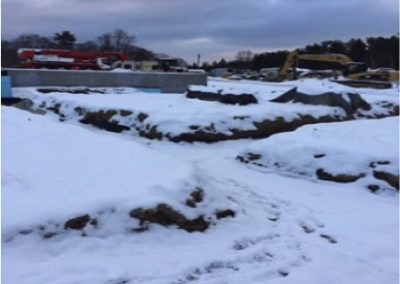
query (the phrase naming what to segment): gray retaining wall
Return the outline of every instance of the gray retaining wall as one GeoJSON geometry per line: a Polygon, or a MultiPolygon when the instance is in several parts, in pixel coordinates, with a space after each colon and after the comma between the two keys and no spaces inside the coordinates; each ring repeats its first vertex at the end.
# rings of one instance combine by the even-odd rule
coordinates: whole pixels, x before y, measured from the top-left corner
{"type": "Polygon", "coordinates": [[[189,85],[207,85],[207,78],[206,74],[192,73],[154,72],[115,72],[105,71],[61,70],[24,69],[5,69],[11,78],[11,87],[60,86],[70,87],[75,86],[100,87],[125,87],[148,88],[156,88],[165,93],[181,93],[186,91],[189,85]]]}

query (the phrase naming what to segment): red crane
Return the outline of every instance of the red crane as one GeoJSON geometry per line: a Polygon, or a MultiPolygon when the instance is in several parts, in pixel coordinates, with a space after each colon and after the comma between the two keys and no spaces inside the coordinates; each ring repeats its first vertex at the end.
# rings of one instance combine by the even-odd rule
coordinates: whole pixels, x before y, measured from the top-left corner
{"type": "Polygon", "coordinates": [[[105,52],[83,51],[67,50],[45,49],[22,48],[18,50],[18,56],[22,61],[22,68],[39,69],[58,69],[81,70],[112,70],[123,65],[125,69],[133,69],[133,61],[129,61],[129,56],[125,54],[116,52],[105,52]]]}

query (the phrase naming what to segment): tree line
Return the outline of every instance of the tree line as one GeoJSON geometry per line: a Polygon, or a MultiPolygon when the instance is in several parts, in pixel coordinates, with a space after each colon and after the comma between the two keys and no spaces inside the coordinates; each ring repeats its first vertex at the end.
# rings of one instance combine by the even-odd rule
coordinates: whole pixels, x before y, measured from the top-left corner
{"type": "MultiPolygon", "coordinates": [[[[12,40],[2,40],[1,45],[2,52],[1,53],[2,67],[13,67],[18,66],[19,62],[16,51],[20,48],[48,48],[69,49],[93,51],[112,51],[125,53],[132,57],[137,61],[148,60],[153,60],[157,58],[157,54],[151,51],[136,45],[136,37],[133,35],[121,29],[116,29],[111,32],[107,32],[98,36],[93,40],[78,42],[76,37],[72,32],[68,31],[57,32],[51,37],[47,37],[31,33],[23,34],[12,40]]],[[[346,42],[339,40],[329,40],[305,46],[302,50],[306,53],[318,54],[325,53],[337,53],[346,55],[356,62],[365,62],[369,68],[389,67],[398,70],[399,68],[399,35],[388,37],[369,37],[365,40],[359,39],[351,39],[346,42]]],[[[205,62],[200,66],[193,64],[188,68],[201,68],[208,71],[214,68],[232,68],[258,70],[264,68],[278,67],[282,66],[289,51],[283,50],[255,54],[249,50],[243,50],[238,52],[234,59],[229,61],[222,59],[211,63],[205,62]]],[[[314,69],[330,69],[338,67],[332,63],[312,61],[301,61],[298,67],[314,69]]]]}
{"type": "MultiPolygon", "coordinates": [[[[365,41],[358,38],[350,40],[346,42],[338,40],[330,40],[308,45],[301,49],[305,53],[315,54],[328,53],[337,53],[346,55],[356,62],[364,62],[368,67],[373,68],[387,67],[399,70],[399,35],[388,37],[368,37],[365,41]]],[[[282,66],[289,51],[285,50],[255,54],[248,50],[242,50],[237,53],[234,60],[228,61],[224,59],[210,63],[206,62],[202,64],[201,68],[208,70],[216,68],[232,68],[258,70],[264,68],[278,67],[282,66]]],[[[324,62],[308,61],[299,61],[299,67],[313,69],[329,69],[336,68],[338,64],[324,62]]],[[[190,68],[195,68],[200,67],[194,64],[190,68]]]]}
{"type": "Polygon", "coordinates": [[[95,51],[112,51],[125,53],[139,61],[144,60],[154,60],[156,57],[156,53],[136,45],[136,37],[121,29],[116,29],[111,32],[104,33],[96,37],[96,39],[82,42],[77,42],[77,38],[72,32],[68,31],[57,32],[51,37],[47,37],[31,33],[22,34],[13,40],[1,40],[1,53],[2,67],[14,67],[18,66],[19,62],[17,51],[20,48],[43,48],[76,50],[95,51]]]}

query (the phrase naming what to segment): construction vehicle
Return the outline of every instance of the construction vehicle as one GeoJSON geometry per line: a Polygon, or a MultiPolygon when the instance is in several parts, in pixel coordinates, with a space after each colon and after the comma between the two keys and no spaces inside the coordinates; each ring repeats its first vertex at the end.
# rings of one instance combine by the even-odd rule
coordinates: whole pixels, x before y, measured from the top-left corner
{"type": "Polygon", "coordinates": [[[23,48],[18,50],[18,56],[22,61],[21,66],[22,68],[37,69],[57,69],[80,70],[113,70],[117,68],[134,70],[134,62],[129,60],[129,56],[125,54],[116,52],[103,52],[83,51],[67,50],[45,49],[37,49],[23,48]]]}
{"type": "Polygon", "coordinates": [[[281,81],[287,79],[289,74],[289,70],[293,68],[291,73],[292,75],[290,79],[296,79],[296,69],[299,60],[305,60],[337,63],[341,66],[340,70],[336,70],[332,73],[335,78],[342,76],[348,79],[355,80],[362,80],[366,82],[371,80],[380,81],[399,81],[399,71],[391,72],[376,70],[378,71],[368,71],[366,64],[359,62],[353,62],[348,56],[341,54],[308,54],[306,53],[302,54],[299,50],[295,50],[289,53],[283,65],[278,71],[273,81],[281,81]]]}

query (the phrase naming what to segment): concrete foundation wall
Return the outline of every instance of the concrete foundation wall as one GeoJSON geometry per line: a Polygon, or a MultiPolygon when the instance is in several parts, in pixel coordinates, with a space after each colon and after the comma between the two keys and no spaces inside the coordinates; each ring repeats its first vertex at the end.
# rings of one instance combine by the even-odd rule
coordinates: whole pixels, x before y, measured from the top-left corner
{"type": "Polygon", "coordinates": [[[11,78],[12,87],[45,86],[62,86],[69,87],[76,86],[99,87],[126,87],[149,88],[157,88],[166,93],[181,93],[186,91],[189,85],[207,85],[207,76],[204,74],[193,73],[151,72],[117,72],[101,71],[49,70],[22,69],[5,69],[11,78]]]}

